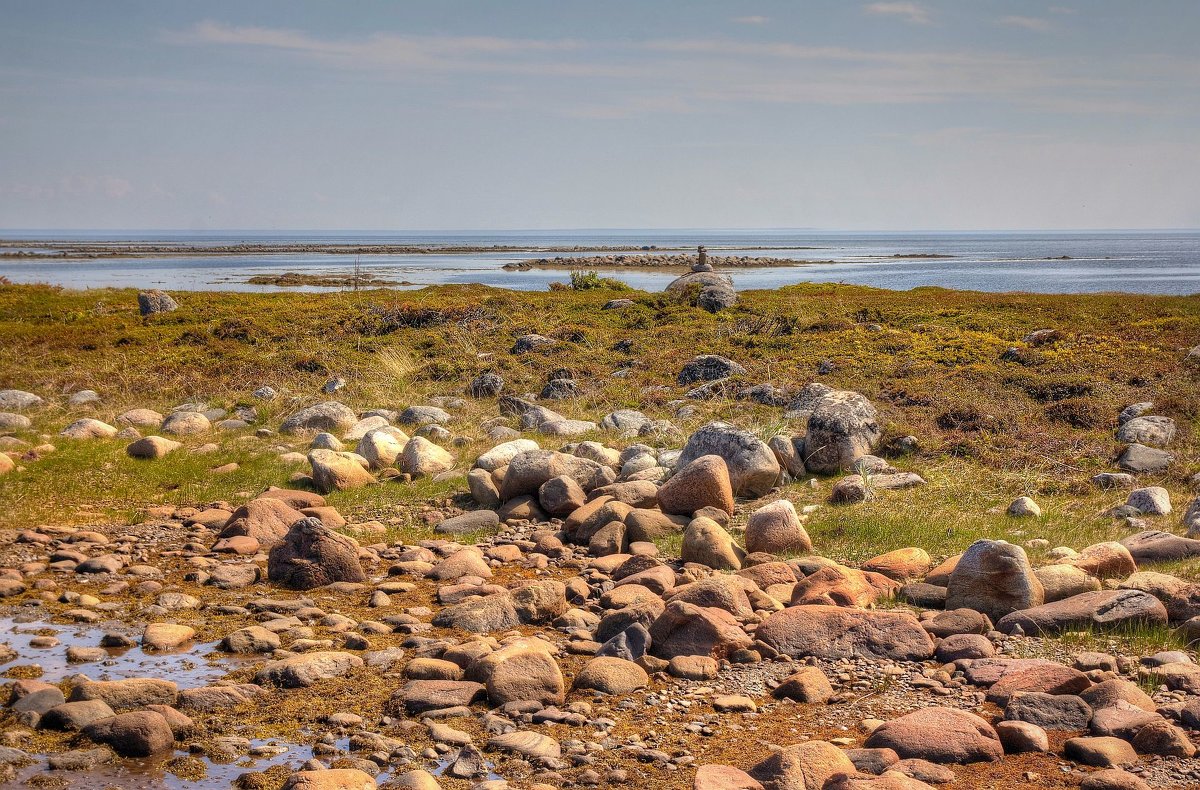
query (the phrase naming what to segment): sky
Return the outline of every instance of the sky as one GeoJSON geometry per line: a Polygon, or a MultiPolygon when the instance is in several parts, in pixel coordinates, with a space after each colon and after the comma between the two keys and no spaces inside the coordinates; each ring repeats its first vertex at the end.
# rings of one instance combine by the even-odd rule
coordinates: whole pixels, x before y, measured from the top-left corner
{"type": "Polygon", "coordinates": [[[349,230],[623,228],[813,228],[854,230],[1196,228],[1200,225],[1200,6],[1193,0],[937,1],[899,2],[724,0],[394,0],[205,0],[0,0],[0,228],[349,230]]]}

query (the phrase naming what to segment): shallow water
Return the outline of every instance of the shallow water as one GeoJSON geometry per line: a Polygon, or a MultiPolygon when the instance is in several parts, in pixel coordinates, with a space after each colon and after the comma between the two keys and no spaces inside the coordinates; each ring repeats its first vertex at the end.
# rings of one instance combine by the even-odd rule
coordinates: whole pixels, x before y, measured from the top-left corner
{"type": "MultiPolygon", "coordinates": [[[[659,248],[707,246],[713,255],[753,255],[833,262],[800,266],[736,270],[731,274],[738,289],[772,288],[800,282],[841,282],[904,290],[924,286],[986,291],[1027,291],[1053,293],[1113,291],[1155,294],[1200,294],[1200,232],[848,233],[797,231],[617,231],[467,234],[255,234],[83,233],[8,231],[1,238],[49,238],[92,241],[137,240],[202,246],[241,242],[284,243],[357,243],[564,246],[587,245],[653,245],[659,248]],[[913,254],[950,255],[939,259],[893,258],[913,254]]],[[[306,253],[268,255],[200,256],[74,261],[46,260],[0,261],[0,274],[16,282],[44,282],[78,288],[113,287],[157,287],[169,290],[308,291],[339,290],[316,287],[286,288],[246,283],[254,275],[288,272],[349,275],[354,270],[356,256],[306,253]]],[[[533,257],[538,253],[497,251],[488,253],[358,256],[357,260],[364,273],[421,286],[436,284],[477,283],[520,290],[545,290],[551,282],[568,280],[567,270],[506,271],[503,264],[533,257]]],[[[605,270],[637,288],[650,291],[662,290],[678,273],[605,270]]],[[[582,270],[590,253],[544,253],[548,256],[579,257],[582,270]]]]}
{"type": "Polygon", "coordinates": [[[17,651],[19,657],[0,667],[5,670],[18,665],[36,664],[44,670],[40,680],[56,683],[71,675],[84,674],[94,680],[115,680],[136,677],[159,677],[173,680],[182,689],[207,686],[238,666],[224,660],[225,666],[209,663],[205,656],[216,648],[216,643],[192,643],[171,651],[144,652],[139,645],[128,648],[105,648],[109,658],[98,662],[68,663],[66,655],[67,647],[97,647],[103,635],[109,631],[124,633],[136,641],[140,635],[125,628],[120,623],[69,625],[57,624],[36,620],[25,622],[26,616],[0,617],[0,641],[17,651]],[[47,648],[32,647],[30,643],[35,637],[51,635],[61,643],[56,646],[47,648]]]}

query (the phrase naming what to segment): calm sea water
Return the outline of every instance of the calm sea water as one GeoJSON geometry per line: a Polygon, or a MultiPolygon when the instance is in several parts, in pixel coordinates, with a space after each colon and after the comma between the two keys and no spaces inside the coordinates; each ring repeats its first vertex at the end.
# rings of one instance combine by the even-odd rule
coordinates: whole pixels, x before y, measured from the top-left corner
{"type": "MultiPolygon", "coordinates": [[[[786,230],[722,231],[575,231],[416,233],[395,232],[315,233],[217,232],[213,233],[46,231],[0,231],[0,238],[103,242],[134,241],[207,246],[239,243],[375,243],[450,246],[517,245],[535,247],[602,245],[707,246],[713,255],[740,254],[822,261],[805,266],[738,270],[731,272],[737,289],[771,288],[801,282],[841,282],[904,290],[925,285],[967,290],[1072,293],[1111,291],[1154,294],[1200,294],[1200,231],[920,233],[877,233],[786,230]],[[918,259],[892,257],[915,254],[946,255],[950,258],[918,259]]],[[[15,282],[44,282],[75,288],[126,287],[201,290],[278,291],[278,287],[247,284],[249,276],[286,272],[345,274],[353,271],[356,256],[291,253],[210,257],[183,254],[157,258],[74,261],[43,260],[0,261],[0,274],[15,282]]],[[[490,253],[363,256],[357,260],[364,272],[420,287],[431,284],[476,283],[522,290],[541,290],[568,277],[566,270],[505,271],[503,264],[537,254],[499,251],[490,253]]],[[[662,290],[677,274],[621,271],[613,275],[643,290],[662,290]]],[[[586,268],[588,253],[578,253],[580,270],[586,268]]]]}

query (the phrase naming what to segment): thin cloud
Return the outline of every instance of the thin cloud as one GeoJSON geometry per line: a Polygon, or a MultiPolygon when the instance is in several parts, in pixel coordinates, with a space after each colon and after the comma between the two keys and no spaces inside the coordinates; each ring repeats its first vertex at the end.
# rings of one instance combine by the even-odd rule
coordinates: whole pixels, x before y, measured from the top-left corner
{"type": "Polygon", "coordinates": [[[1005,26],[1020,28],[1036,32],[1045,32],[1051,29],[1051,25],[1050,21],[1043,18],[1017,15],[1009,15],[999,19],[998,23],[1005,26]]]}
{"type": "MultiPolygon", "coordinates": [[[[1179,111],[1153,99],[1143,88],[1198,68],[1197,63],[1116,61],[1100,71],[1051,54],[1036,58],[983,51],[909,51],[715,39],[594,40],[509,38],[480,36],[424,36],[381,33],[355,38],[323,37],[297,30],[230,26],[210,21],[182,33],[167,34],[178,45],[239,47],[310,62],[330,73],[341,72],[394,82],[427,82],[432,75],[467,74],[487,88],[487,96],[457,95],[442,101],[457,103],[495,100],[497,90],[507,90],[504,105],[574,117],[617,118],[656,113],[684,114],[702,107],[707,111],[729,111],[748,104],[886,105],[987,100],[1054,112],[1163,113],[1179,111]]],[[[881,3],[885,6],[915,6],[910,3],[881,3]]]]}
{"type": "Polygon", "coordinates": [[[742,16],[733,18],[732,21],[739,24],[752,25],[763,25],[770,21],[770,18],[765,16],[752,15],[748,16],[742,16]]]}
{"type": "Polygon", "coordinates": [[[927,8],[917,3],[909,2],[875,2],[865,6],[866,12],[874,15],[895,16],[901,17],[914,24],[927,24],[931,22],[931,14],[927,8]]]}

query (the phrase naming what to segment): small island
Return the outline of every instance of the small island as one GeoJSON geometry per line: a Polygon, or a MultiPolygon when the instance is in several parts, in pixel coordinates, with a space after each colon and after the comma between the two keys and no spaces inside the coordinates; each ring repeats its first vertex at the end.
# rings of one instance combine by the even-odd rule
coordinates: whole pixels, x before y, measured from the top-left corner
{"type": "MultiPolygon", "coordinates": [[[[550,269],[612,269],[689,270],[700,262],[699,254],[615,254],[581,257],[563,257],[529,259],[505,264],[503,269],[524,271],[541,268],[550,269]]],[[[757,256],[707,256],[707,261],[713,268],[726,269],[737,269],[798,266],[816,263],[830,263],[834,261],[819,261],[757,256]]]]}
{"type": "Polygon", "coordinates": [[[340,274],[311,274],[292,272],[287,272],[280,274],[268,274],[252,276],[245,281],[250,284],[279,286],[284,287],[308,286],[329,287],[364,287],[403,286],[414,285],[410,282],[391,280],[361,273],[340,274]]]}

